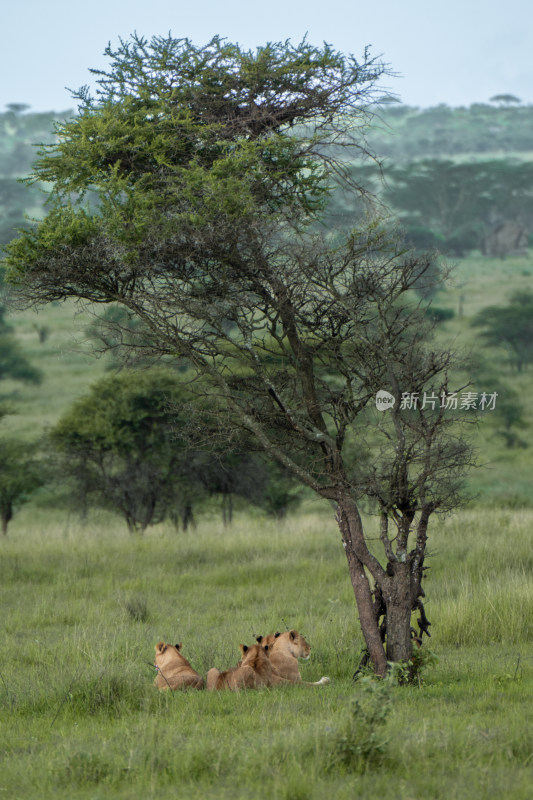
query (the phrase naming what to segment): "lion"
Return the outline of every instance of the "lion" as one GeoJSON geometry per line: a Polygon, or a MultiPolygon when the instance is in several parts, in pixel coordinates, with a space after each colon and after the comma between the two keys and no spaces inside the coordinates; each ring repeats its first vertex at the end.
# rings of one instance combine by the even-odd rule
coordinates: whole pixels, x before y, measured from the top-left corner
{"type": "Polygon", "coordinates": [[[226,689],[233,690],[262,688],[289,682],[273,672],[268,653],[268,646],[257,644],[250,646],[239,644],[242,658],[236,667],[221,672],[215,667],[209,670],[207,674],[206,690],[221,690],[226,689]]]}
{"type": "Polygon", "coordinates": [[[202,676],[195,671],[187,660],[180,652],[181,646],[181,642],[175,645],[167,644],[161,640],[155,647],[155,666],[158,673],[155,682],[155,686],[159,689],[204,689],[204,680],[202,676]]]}
{"type": "Polygon", "coordinates": [[[273,674],[284,679],[289,682],[309,686],[325,685],[330,683],[329,677],[322,677],[318,682],[303,682],[299,670],[298,659],[309,660],[310,646],[303,636],[294,629],[283,633],[270,634],[264,637],[260,636],[256,637],[256,641],[267,650],[271,665],[273,674]]]}

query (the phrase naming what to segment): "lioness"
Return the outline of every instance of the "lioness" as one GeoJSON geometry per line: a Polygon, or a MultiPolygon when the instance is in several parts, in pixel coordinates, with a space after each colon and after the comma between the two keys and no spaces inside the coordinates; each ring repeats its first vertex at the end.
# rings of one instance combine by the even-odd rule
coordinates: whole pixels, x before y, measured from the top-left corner
{"type": "MultiPolygon", "coordinates": [[[[310,652],[310,646],[303,636],[294,629],[283,633],[270,634],[264,637],[259,635],[256,640],[261,646],[267,648],[273,674],[283,678],[292,683],[303,683],[298,666],[298,659],[308,660],[310,652]]],[[[305,686],[330,684],[330,678],[322,677],[319,681],[305,684],[305,686]]]]}
{"type": "Polygon", "coordinates": [[[155,647],[155,666],[158,672],[155,682],[155,686],[159,689],[185,689],[189,688],[198,689],[204,689],[204,678],[196,672],[180,652],[181,646],[181,642],[175,645],[167,644],[161,640],[155,647]]]}
{"type": "Polygon", "coordinates": [[[287,682],[283,677],[273,673],[268,654],[268,646],[264,647],[257,644],[250,647],[240,644],[242,659],[236,667],[221,672],[216,668],[211,668],[207,674],[207,690],[217,690],[226,689],[235,690],[266,687],[287,682]]]}

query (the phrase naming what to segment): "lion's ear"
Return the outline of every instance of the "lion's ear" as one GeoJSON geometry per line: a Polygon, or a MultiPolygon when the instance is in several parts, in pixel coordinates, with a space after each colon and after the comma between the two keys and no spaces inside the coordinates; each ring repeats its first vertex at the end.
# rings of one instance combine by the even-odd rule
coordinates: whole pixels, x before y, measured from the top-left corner
{"type": "Polygon", "coordinates": [[[290,637],[293,641],[297,638],[297,631],[293,630],[292,629],[289,633],[290,637]]]}
{"type": "Polygon", "coordinates": [[[263,649],[264,649],[265,652],[268,652],[269,648],[269,645],[265,645],[263,649]]]}
{"type": "Polygon", "coordinates": [[[240,644],[239,647],[241,651],[241,654],[244,655],[249,649],[248,645],[240,644]]]}
{"type": "Polygon", "coordinates": [[[277,632],[274,634],[275,638],[277,638],[282,634],[279,632],[277,632]]]}
{"type": "Polygon", "coordinates": [[[261,635],[260,635],[256,637],[257,644],[258,642],[260,645],[264,637],[261,635]]]}
{"type": "Polygon", "coordinates": [[[178,643],[174,645],[177,651],[179,651],[181,649],[182,643],[180,643],[182,642],[178,643]]]}
{"type": "Polygon", "coordinates": [[[161,654],[166,651],[167,646],[165,642],[161,641],[155,647],[156,654],[161,654]]]}

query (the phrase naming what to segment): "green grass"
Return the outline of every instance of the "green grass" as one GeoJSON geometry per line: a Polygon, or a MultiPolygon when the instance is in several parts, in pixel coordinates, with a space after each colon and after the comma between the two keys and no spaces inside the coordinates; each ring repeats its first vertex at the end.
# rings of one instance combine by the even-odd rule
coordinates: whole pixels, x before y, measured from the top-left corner
{"type": "MultiPolygon", "coordinates": [[[[199,516],[198,528],[182,535],[162,525],[149,529],[144,537],[132,538],[119,518],[93,511],[86,524],[60,510],[53,490],[45,489],[15,515],[6,538],[0,542],[0,595],[3,613],[0,658],[0,796],[54,798],[279,798],[285,800],[336,798],[530,798],[533,775],[533,740],[529,711],[533,682],[533,600],[530,496],[533,372],[514,373],[500,348],[485,353],[497,379],[518,391],[524,403],[524,449],[505,448],[495,418],[486,413],[474,431],[481,468],[470,475],[471,508],[430,527],[426,607],[433,628],[429,646],[438,658],[420,687],[391,688],[392,710],[384,727],[384,756],[362,773],[327,769],[346,723],[349,704],[361,687],[351,681],[362,645],[345,559],[331,511],[317,503],[306,504],[301,515],[279,524],[263,519],[257,511],[241,514],[229,530],[211,512],[199,516]],[[239,657],[238,644],[287,625],[300,629],[312,644],[312,660],[300,668],[305,681],[329,675],[334,683],[321,689],[286,688],[245,694],[158,694],[153,687],[153,647],[160,639],[183,642],[183,652],[200,672],[233,665],[239,657]]],[[[2,381],[2,393],[17,413],[3,419],[3,430],[33,439],[41,435],[105,371],[105,359],[93,360],[84,342],[87,319],[68,304],[9,317],[26,354],[45,372],[40,387],[2,381]],[[46,342],[40,344],[35,324],[48,327],[46,342]]],[[[504,302],[510,292],[531,286],[530,263],[520,258],[501,261],[472,257],[458,263],[454,285],[436,297],[435,305],[457,309],[462,294],[462,314],[442,326],[439,336],[463,349],[479,348],[479,333],[469,322],[482,307],[504,302]]]]}
{"type": "Polygon", "coordinates": [[[3,423],[3,429],[25,438],[36,439],[49,427],[53,425],[78,396],[86,392],[89,386],[105,373],[106,359],[92,356],[94,345],[88,338],[87,327],[92,321],[91,316],[79,312],[74,303],[69,302],[62,304],[51,304],[38,312],[28,311],[9,314],[7,321],[12,326],[25,355],[43,374],[42,383],[36,386],[23,384],[12,380],[2,380],[0,387],[2,399],[8,403],[13,413],[3,423]],[[42,344],[39,339],[38,330],[41,326],[47,329],[47,336],[42,344]]]}
{"type": "Polygon", "coordinates": [[[17,798],[292,798],[465,798],[529,798],[533,766],[533,739],[529,713],[533,679],[533,602],[530,534],[533,512],[464,512],[432,527],[426,602],[433,635],[429,645],[438,658],[419,687],[390,687],[391,710],[383,730],[383,757],[362,771],[327,770],[352,698],[363,689],[351,680],[362,644],[345,559],[334,521],[328,508],[277,524],[242,514],[228,530],[215,519],[204,519],[191,534],[178,534],[163,525],[150,529],[144,537],[133,537],[111,517],[95,514],[85,526],[53,512],[26,508],[14,520],[8,537],[1,542],[0,590],[3,634],[0,661],[0,791],[17,798]],[[305,681],[329,674],[333,684],[318,689],[289,687],[245,693],[158,693],[154,688],[153,649],[158,640],[183,641],[183,652],[203,675],[213,665],[224,668],[237,662],[239,642],[252,643],[254,635],[286,627],[300,628],[312,645],[311,660],[300,667],[305,681]]]}

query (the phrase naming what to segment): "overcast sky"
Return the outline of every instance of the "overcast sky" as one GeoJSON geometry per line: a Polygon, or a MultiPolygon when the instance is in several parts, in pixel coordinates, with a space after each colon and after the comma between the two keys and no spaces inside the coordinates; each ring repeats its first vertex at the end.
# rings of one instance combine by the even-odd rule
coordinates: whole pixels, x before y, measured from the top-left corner
{"type": "Polygon", "coordinates": [[[447,0],[440,2],[426,0],[264,0],[89,0],[85,4],[74,0],[6,0],[1,15],[3,37],[0,47],[1,84],[0,111],[9,103],[27,103],[36,111],[62,111],[74,106],[68,90],[92,83],[89,68],[105,68],[104,50],[108,42],[117,45],[119,38],[128,38],[133,31],[147,37],[170,33],[177,38],[188,37],[196,44],[205,44],[215,33],[250,49],[271,41],[291,40],[298,43],[307,32],[311,44],[327,42],[340,51],[360,57],[366,45],[398,75],[383,82],[407,104],[426,108],[441,103],[456,106],[487,101],[496,94],[509,93],[533,104],[533,3],[529,0],[447,0]]]}

